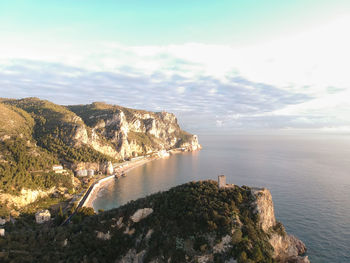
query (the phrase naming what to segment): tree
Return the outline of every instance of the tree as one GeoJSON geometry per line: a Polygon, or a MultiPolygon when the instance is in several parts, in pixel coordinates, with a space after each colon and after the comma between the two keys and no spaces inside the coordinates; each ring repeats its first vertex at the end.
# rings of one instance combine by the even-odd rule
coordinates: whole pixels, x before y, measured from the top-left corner
{"type": "Polygon", "coordinates": [[[256,246],[255,246],[253,250],[253,259],[257,262],[259,262],[263,260],[264,258],[264,257],[261,251],[260,247],[256,246]]]}
{"type": "Polygon", "coordinates": [[[238,260],[239,263],[246,263],[248,259],[247,255],[245,251],[244,251],[242,252],[241,253],[239,257],[238,260]]]}

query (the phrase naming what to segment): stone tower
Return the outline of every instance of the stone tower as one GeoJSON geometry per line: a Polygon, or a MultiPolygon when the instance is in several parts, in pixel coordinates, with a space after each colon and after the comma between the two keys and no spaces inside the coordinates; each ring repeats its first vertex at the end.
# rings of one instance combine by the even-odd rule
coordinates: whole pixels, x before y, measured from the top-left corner
{"type": "Polygon", "coordinates": [[[219,188],[225,188],[226,186],[226,177],[223,175],[219,175],[218,178],[218,184],[219,188]]]}

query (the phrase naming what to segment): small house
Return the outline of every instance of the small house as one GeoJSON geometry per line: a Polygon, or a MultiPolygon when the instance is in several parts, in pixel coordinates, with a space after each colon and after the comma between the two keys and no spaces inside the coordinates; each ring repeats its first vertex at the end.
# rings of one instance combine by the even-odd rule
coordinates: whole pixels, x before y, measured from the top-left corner
{"type": "Polygon", "coordinates": [[[66,172],[66,170],[64,170],[62,165],[53,165],[52,170],[56,173],[61,174],[66,172]]]}
{"type": "Polygon", "coordinates": [[[78,170],[76,171],[76,175],[79,177],[84,177],[88,175],[88,171],[85,169],[80,169],[82,170],[78,170]]]}
{"type": "Polygon", "coordinates": [[[93,169],[88,169],[87,172],[87,176],[94,176],[95,172],[93,169]]]}
{"type": "Polygon", "coordinates": [[[51,220],[51,215],[49,211],[50,210],[42,210],[38,211],[35,215],[36,223],[40,224],[51,220]]]}
{"type": "Polygon", "coordinates": [[[59,170],[63,170],[63,166],[61,165],[53,165],[52,170],[55,171],[59,170]]]}
{"type": "Polygon", "coordinates": [[[5,229],[1,228],[0,229],[0,236],[4,237],[5,235],[5,229]]]}

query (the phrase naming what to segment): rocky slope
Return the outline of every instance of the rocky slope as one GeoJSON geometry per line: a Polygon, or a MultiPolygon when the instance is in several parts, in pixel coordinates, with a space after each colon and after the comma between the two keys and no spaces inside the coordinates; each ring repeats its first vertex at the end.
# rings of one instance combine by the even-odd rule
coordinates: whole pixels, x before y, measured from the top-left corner
{"type": "Polygon", "coordinates": [[[195,150],[199,148],[197,136],[189,134],[181,130],[177,122],[175,115],[167,112],[150,112],[125,108],[118,106],[101,103],[95,103],[88,105],[83,105],[69,106],[69,109],[81,117],[91,130],[91,134],[89,137],[87,129],[83,127],[78,130],[75,135],[76,142],[90,145],[94,149],[105,154],[113,157],[123,159],[143,155],[162,150],[168,150],[174,148],[185,148],[189,150],[195,150]],[[109,144],[105,144],[106,140],[109,144]]]}
{"type": "Polygon", "coordinates": [[[132,202],[122,207],[91,216],[87,213],[76,215],[71,224],[64,227],[56,227],[52,222],[42,226],[37,226],[29,231],[25,228],[11,228],[11,224],[7,224],[7,235],[6,239],[1,239],[3,260],[7,261],[44,262],[148,262],[289,262],[309,262],[307,258],[299,256],[307,250],[304,244],[296,238],[287,234],[282,224],[275,221],[273,210],[273,205],[270,192],[265,189],[254,189],[247,187],[232,186],[221,189],[215,181],[200,181],[177,186],[165,192],[152,195],[132,202]],[[28,252],[25,258],[22,253],[11,252],[12,250],[28,252]],[[30,245],[25,241],[31,239],[30,245]]]}
{"type": "Polygon", "coordinates": [[[2,103],[30,115],[35,122],[33,130],[33,136],[40,146],[54,152],[61,158],[66,159],[70,162],[85,161],[95,161],[101,159],[109,159],[120,160],[132,157],[148,154],[162,150],[168,150],[174,148],[186,148],[186,150],[195,150],[200,147],[197,136],[185,132],[181,130],[177,122],[175,115],[167,112],[150,112],[139,110],[130,109],[114,105],[110,105],[103,103],[93,103],[89,105],[61,106],[44,100],[40,100],[36,98],[28,98],[19,100],[2,99],[2,103]],[[85,158],[76,154],[70,154],[68,147],[89,149],[92,156],[85,158]]]}

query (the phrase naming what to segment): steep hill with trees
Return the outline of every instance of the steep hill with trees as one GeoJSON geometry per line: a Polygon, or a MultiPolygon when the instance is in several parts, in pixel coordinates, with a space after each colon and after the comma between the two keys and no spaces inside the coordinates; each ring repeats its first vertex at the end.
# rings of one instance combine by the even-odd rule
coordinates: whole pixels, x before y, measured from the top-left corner
{"type": "Polygon", "coordinates": [[[93,215],[89,209],[81,210],[80,214],[76,215],[71,225],[58,227],[52,222],[42,226],[36,226],[30,230],[24,226],[7,224],[7,238],[0,238],[0,245],[4,262],[145,262],[236,262],[242,263],[251,262],[309,262],[307,257],[298,256],[306,251],[305,245],[301,241],[285,232],[283,225],[275,220],[271,195],[268,190],[245,187],[232,186],[220,189],[215,181],[192,182],[172,188],[168,191],[152,195],[129,203],[119,208],[93,215]],[[20,254],[23,250],[27,254],[20,254]]]}

